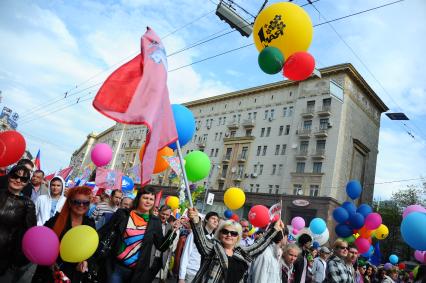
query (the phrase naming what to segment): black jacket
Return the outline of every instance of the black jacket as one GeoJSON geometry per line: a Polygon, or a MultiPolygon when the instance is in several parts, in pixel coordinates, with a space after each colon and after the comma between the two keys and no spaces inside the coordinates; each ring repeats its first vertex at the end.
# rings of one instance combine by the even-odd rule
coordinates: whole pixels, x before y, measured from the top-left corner
{"type": "Polygon", "coordinates": [[[30,228],[36,225],[35,205],[27,196],[18,196],[11,193],[6,189],[3,188],[0,192],[0,274],[2,274],[5,270],[11,266],[22,266],[28,263],[28,261],[23,254],[21,244],[24,233],[30,228]]]}
{"type": "MultiPolygon", "coordinates": [[[[156,274],[152,274],[156,271],[152,269],[152,263],[151,253],[155,248],[163,252],[167,250],[177,234],[170,230],[165,236],[163,236],[160,219],[157,216],[151,215],[148,224],[140,250],[140,256],[133,273],[131,283],[142,282],[152,282],[156,274]]],[[[110,221],[99,231],[100,238],[104,237],[106,233],[110,233],[114,229],[118,236],[113,245],[112,254],[108,257],[108,261],[105,267],[106,267],[107,277],[113,270],[113,264],[117,262],[116,257],[118,253],[120,245],[123,240],[123,235],[128,223],[130,215],[130,211],[126,209],[119,209],[112,217],[110,221]]]]}
{"type": "Polygon", "coordinates": [[[297,259],[294,263],[294,275],[295,273],[294,279],[294,283],[301,283],[301,278],[303,273],[304,265],[304,261],[306,258],[307,263],[306,270],[305,282],[308,283],[310,283],[312,281],[312,277],[308,269],[308,264],[307,257],[309,253],[309,252],[301,248],[302,250],[297,259]]]}
{"type": "MultiPolygon", "coordinates": [[[[77,282],[81,282],[82,278],[82,274],[76,270],[77,263],[73,263],[63,262],[59,255],[56,262],[60,268],[68,278],[70,278],[72,283],[77,282]]],[[[32,282],[43,283],[54,283],[52,270],[48,267],[42,266],[37,266],[37,268],[34,276],[32,282]]],[[[60,213],[56,213],[53,217],[48,220],[44,225],[45,226],[53,229],[56,221],[60,213]]],[[[90,226],[95,229],[95,224],[94,220],[86,216],[83,217],[82,225],[86,225],[90,226]]],[[[60,238],[60,241],[65,234],[65,233],[69,231],[72,227],[71,218],[69,217],[60,238]]]]}

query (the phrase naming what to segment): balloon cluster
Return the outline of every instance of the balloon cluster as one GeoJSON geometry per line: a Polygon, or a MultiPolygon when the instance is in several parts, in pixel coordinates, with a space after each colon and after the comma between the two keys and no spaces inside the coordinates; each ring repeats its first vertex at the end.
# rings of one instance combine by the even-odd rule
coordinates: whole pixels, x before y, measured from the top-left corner
{"type": "Polygon", "coordinates": [[[312,237],[313,241],[312,245],[317,248],[327,243],[329,239],[329,231],[326,226],[326,222],[321,218],[315,218],[311,220],[308,227],[305,227],[306,224],[304,219],[299,216],[295,216],[291,221],[291,225],[288,226],[290,234],[289,239],[290,242],[295,242],[300,235],[304,234],[308,234],[312,237]]]}
{"type": "Polygon", "coordinates": [[[287,2],[280,2],[271,5],[261,11],[254,22],[253,31],[254,29],[253,37],[256,48],[260,51],[258,58],[258,62],[261,69],[268,74],[275,74],[283,70],[284,76],[292,80],[297,81],[305,80],[311,75],[315,67],[315,61],[312,55],[307,52],[312,40],[313,30],[312,22],[308,14],[299,6],[295,4],[287,2]]]}
{"type": "Polygon", "coordinates": [[[401,232],[403,240],[411,247],[419,252],[426,252],[426,208],[420,205],[411,205],[404,209],[403,214],[403,219],[401,225],[401,232]]]}
{"type": "Polygon", "coordinates": [[[91,257],[95,252],[99,243],[98,233],[92,227],[85,225],[79,225],[67,231],[60,242],[56,234],[52,229],[42,226],[36,226],[28,229],[24,235],[22,242],[22,249],[24,254],[28,260],[35,264],[46,266],[52,266],[56,261],[59,254],[63,261],[73,263],[81,262],[91,257]]]}
{"type": "MultiPolygon", "coordinates": [[[[358,249],[358,251],[366,257],[370,257],[374,250],[371,245],[372,241],[372,236],[379,240],[383,240],[388,236],[389,232],[388,228],[382,223],[382,219],[380,214],[374,212],[370,206],[366,204],[362,204],[357,208],[352,202],[348,201],[343,203],[341,207],[336,208],[333,212],[333,218],[338,223],[335,229],[336,234],[340,237],[344,238],[348,243],[354,243],[358,249]]],[[[349,197],[354,200],[360,197],[362,190],[361,184],[355,180],[350,180],[346,186],[346,192],[349,197]]]]}

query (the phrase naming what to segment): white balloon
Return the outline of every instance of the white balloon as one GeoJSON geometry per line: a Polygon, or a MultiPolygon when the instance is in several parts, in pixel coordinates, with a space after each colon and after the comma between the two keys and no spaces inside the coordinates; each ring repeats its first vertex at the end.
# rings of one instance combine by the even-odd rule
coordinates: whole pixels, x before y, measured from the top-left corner
{"type": "Polygon", "coordinates": [[[329,231],[327,227],[326,230],[321,234],[311,234],[313,238],[313,242],[316,242],[321,246],[325,244],[326,244],[329,239],[329,231]]]}

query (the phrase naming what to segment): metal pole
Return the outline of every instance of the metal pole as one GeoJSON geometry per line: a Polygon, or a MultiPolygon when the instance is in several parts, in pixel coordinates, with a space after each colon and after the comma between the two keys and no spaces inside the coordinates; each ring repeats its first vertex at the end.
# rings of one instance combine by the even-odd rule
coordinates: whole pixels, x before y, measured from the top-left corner
{"type": "Polygon", "coordinates": [[[180,162],[182,173],[184,180],[185,185],[189,203],[190,208],[193,208],[193,204],[191,194],[189,187],[189,184],[184,166],[183,165],[183,159],[180,144],[178,139],[176,142],[177,147],[177,151],[180,162]]]}

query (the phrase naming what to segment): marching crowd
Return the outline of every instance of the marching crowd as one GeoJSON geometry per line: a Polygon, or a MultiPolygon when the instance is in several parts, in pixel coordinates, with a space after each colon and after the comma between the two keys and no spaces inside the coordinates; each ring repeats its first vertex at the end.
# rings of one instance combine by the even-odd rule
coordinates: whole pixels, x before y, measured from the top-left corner
{"type": "Polygon", "coordinates": [[[395,268],[387,270],[382,267],[358,260],[358,249],[341,239],[337,239],[331,247],[313,248],[311,235],[301,234],[295,243],[288,243],[289,231],[280,219],[265,230],[259,230],[249,237],[250,225],[247,220],[234,221],[221,218],[218,213],[212,211],[203,216],[194,208],[188,209],[186,215],[176,220],[169,206],[154,207],[156,192],[148,185],[140,189],[134,199],[117,190],[108,195],[100,189],[100,194],[93,196],[91,187],[81,186],[68,189],[62,177],[55,177],[47,183],[41,170],[32,171],[34,166],[30,160],[23,159],[0,179],[0,282],[107,282],[111,283],[132,282],[203,282],[213,283],[218,282],[287,283],[312,282],[359,283],[426,282],[426,266],[421,264],[414,279],[406,271],[395,268]],[[93,256],[79,263],[64,262],[59,255],[54,266],[38,266],[28,261],[22,250],[22,238],[26,231],[36,225],[43,225],[52,229],[60,239],[71,229],[79,225],[89,225],[98,231],[99,245],[93,256]]]}

